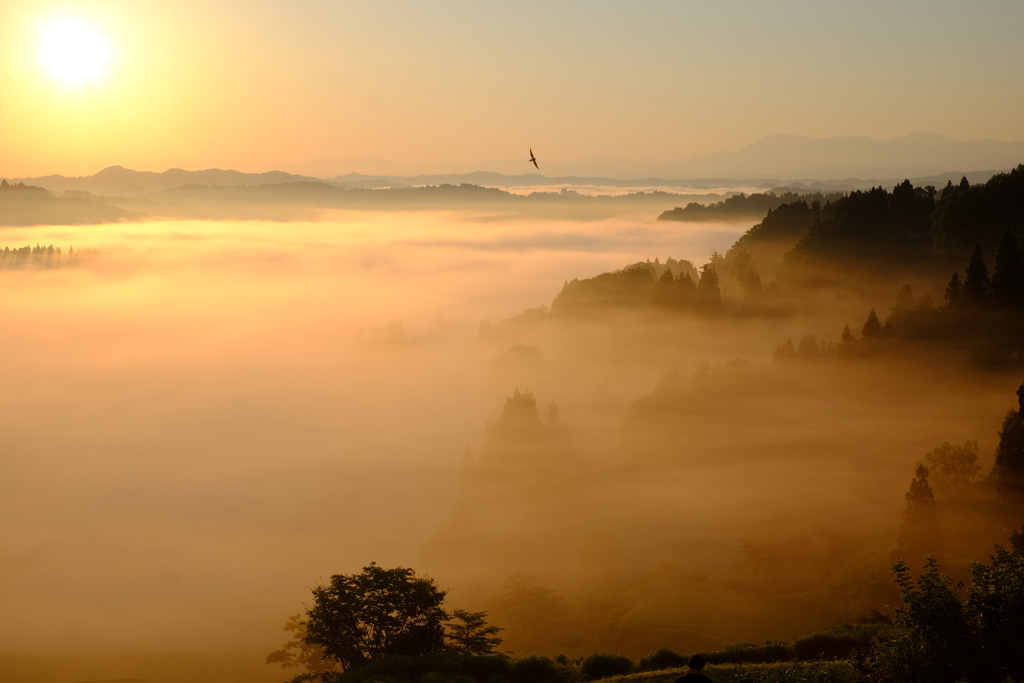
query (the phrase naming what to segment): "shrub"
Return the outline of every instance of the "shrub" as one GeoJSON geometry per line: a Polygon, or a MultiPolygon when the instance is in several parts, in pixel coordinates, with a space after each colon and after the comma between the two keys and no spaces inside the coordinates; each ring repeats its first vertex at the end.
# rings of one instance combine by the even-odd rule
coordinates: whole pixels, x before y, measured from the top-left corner
{"type": "Polygon", "coordinates": [[[728,646],[722,651],[705,654],[706,661],[710,664],[771,663],[793,660],[792,646],[784,642],[778,641],[766,641],[763,646],[746,643],[728,646]]]}
{"type": "Polygon", "coordinates": [[[863,676],[848,662],[818,662],[814,663],[791,663],[744,667],[736,671],[736,676],[733,680],[737,683],[863,683],[863,676]]]}
{"type": "Polygon", "coordinates": [[[640,659],[638,666],[639,671],[649,671],[666,669],[683,667],[687,664],[688,658],[669,649],[663,648],[640,659]]]}
{"type": "Polygon", "coordinates": [[[854,625],[844,624],[838,627],[805,636],[796,640],[793,644],[793,655],[796,660],[807,661],[830,659],[848,659],[858,652],[866,652],[872,647],[872,641],[889,625],[885,624],[860,624],[854,625]]]}
{"type": "Polygon", "coordinates": [[[510,663],[502,656],[477,656],[452,653],[438,653],[419,657],[394,656],[336,675],[334,683],[454,683],[482,683],[508,680],[510,673],[510,663]]]}
{"type": "Polygon", "coordinates": [[[532,656],[521,659],[512,662],[508,676],[509,680],[513,683],[558,683],[560,679],[554,663],[548,657],[532,656]]]}
{"type": "Polygon", "coordinates": [[[582,675],[584,681],[591,681],[612,676],[628,674],[633,671],[633,664],[631,660],[621,655],[602,653],[587,656],[582,665],[582,675]]]}

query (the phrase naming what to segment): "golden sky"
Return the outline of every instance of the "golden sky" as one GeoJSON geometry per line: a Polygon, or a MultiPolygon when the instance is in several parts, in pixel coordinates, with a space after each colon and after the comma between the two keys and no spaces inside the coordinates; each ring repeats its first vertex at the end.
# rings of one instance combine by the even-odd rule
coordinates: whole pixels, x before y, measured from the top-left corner
{"type": "Polygon", "coordinates": [[[956,139],[1021,140],[1024,91],[1018,68],[1024,61],[1024,4],[1016,1],[863,3],[659,2],[351,2],[334,0],[165,2],[113,0],[0,3],[0,175],[89,174],[114,163],[141,170],[220,167],[257,171],[319,159],[382,158],[428,172],[441,163],[517,159],[526,148],[543,149],[546,160],[594,157],[680,159],[737,149],[780,131],[816,137],[863,135],[886,139],[925,129],[956,139]],[[37,57],[44,27],[69,19],[89,25],[108,42],[112,57],[101,78],[70,87],[47,72],[37,57]]]}

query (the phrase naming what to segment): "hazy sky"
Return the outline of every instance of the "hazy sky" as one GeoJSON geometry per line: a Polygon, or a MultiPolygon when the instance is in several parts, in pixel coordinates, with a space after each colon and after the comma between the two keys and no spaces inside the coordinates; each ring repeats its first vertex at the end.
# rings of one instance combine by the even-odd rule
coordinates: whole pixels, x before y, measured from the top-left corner
{"type": "Polygon", "coordinates": [[[543,2],[351,2],[340,0],[217,0],[165,2],[114,0],[11,2],[0,2],[0,148],[4,149],[0,175],[91,173],[113,163],[140,169],[224,167],[258,170],[320,158],[377,157],[429,169],[432,163],[517,159],[530,145],[554,161],[596,156],[678,159],[737,149],[772,133],[786,132],[821,137],[852,135],[892,138],[928,129],[955,139],[1023,140],[1024,85],[1018,69],[1024,61],[1024,4],[1017,0],[865,2],[543,2]],[[78,86],[62,85],[42,68],[37,57],[40,30],[70,16],[94,28],[110,45],[114,57],[94,82],[78,86]]]}

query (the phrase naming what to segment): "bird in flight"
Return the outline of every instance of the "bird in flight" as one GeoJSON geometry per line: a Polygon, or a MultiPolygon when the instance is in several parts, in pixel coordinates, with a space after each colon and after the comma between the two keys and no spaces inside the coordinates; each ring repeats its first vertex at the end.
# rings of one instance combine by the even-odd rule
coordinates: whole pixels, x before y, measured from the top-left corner
{"type": "Polygon", "coordinates": [[[530,148],[530,157],[529,161],[533,163],[535,167],[539,170],[539,165],[538,167],[537,161],[532,150],[532,148],[530,148]]]}

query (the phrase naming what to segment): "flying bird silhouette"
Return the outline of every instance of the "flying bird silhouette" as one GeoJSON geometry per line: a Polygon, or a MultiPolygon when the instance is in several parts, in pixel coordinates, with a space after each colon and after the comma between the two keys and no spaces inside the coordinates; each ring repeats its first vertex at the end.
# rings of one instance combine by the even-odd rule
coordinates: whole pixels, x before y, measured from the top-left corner
{"type": "Polygon", "coordinates": [[[529,161],[533,163],[535,167],[539,170],[539,165],[538,167],[537,161],[532,150],[532,148],[530,148],[530,157],[529,161]]]}

